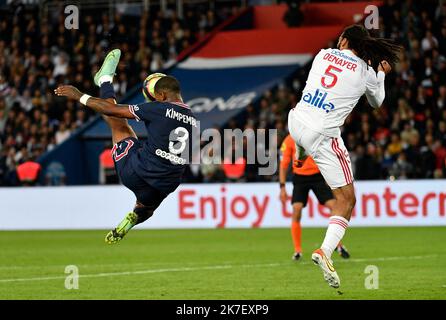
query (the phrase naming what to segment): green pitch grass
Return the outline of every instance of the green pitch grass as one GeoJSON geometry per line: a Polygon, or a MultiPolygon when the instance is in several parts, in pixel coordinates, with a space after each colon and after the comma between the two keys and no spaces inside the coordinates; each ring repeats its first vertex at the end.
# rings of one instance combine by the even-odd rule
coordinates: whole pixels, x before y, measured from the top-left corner
{"type": "Polygon", "coordinates": [[[319,269],[310,262],[311,251],[318,247],[326,230],[320,229],[303,229],[304,256],[302,261],[296,262],[291,261],[292,251],[289,229],[175,230],[134,230],[119,244],[110,246],[104,243],[105,231],[70,231],[0,232],[0,299],[446,299],[446,227],[419,228],[350,228],[344,241],[352,256],[350,260],[344,260],[335,254],[334,262],[341,279],[341,294],[326,284],[319,269]],[[65,286],[65,268],[69,264],[79,268],[79,289],[67,290],[65,286]],[[364,287],[367,275],[364,271],[368,265],[375,265],[379,271],[379,290],[368,290],[364,287]]]}

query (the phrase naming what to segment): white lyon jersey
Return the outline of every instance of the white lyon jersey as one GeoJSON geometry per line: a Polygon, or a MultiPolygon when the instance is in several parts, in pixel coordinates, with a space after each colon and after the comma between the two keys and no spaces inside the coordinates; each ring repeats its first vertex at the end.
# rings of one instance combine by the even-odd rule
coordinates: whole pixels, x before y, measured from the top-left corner
{"type": "Polygon", "coordinates": [[[333,189],[353,183],[352,165],[348,152],[340,135],[340,127],[364,93],[372,107],[379,107],[384,99],[385,94],[384,87],[385,72],[378,72],[378,74],[361,59],[356,56],[349,50],[323,49],[318,53],[313,62],[300,102],[290,112],[288,118],[288,126],[291,135],[296,144],[305,149],[306,153],[311,155],[328,185],[333,189]]]}
{"type": "Polygon", "coordinates": [[[354,108],[361,96],[365,94],[371,106],[375,108],[381,105],[385,97],[384,84],[385,73],[381,71],[377,73],[361,59],[348,50],[328,49],[322,49],[316,56],[312,64],[305,87],[302,94],[302,98],[294,110],[294,119],[300,122],[309,128],[324,135],[332,137],[340,137],[340,128],[343,124],[346,118],[354,108]]]}

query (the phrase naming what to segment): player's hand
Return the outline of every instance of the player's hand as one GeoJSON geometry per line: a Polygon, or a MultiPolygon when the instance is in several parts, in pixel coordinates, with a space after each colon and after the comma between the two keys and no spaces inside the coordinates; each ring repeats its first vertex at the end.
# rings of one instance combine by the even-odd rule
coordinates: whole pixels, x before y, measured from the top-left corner
{"type": "Polygon", "coordinates": [[[288,198],[288,194],[287,194],[285,186],[284,188],[283,186],[280,190],[280,201],[284,203],[286,202],[288,198]]]}
{"type": "Polygon", "coordinates": [[[392,69],[390,65],[387,61],[383,60],[384,61],[381,61],[378,67],[378,71],[382,71],[386,74],[388,74],[392,69]]]}
{"type": "Polygon", "coordinates": [[[59,96],[64,96],[71,99],[78,100],[81,98],[82,94],[76,87],[69,85],[63,85],[54,90],[55,94],[59,96]]]}

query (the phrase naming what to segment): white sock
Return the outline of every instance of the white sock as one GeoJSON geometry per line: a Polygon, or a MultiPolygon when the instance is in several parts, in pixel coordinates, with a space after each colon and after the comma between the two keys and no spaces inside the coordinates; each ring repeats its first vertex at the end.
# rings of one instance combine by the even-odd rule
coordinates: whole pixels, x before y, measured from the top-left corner
{"type": "Polygon", "coordinates": [[[326,232],[325,238],[322,244],[321,248],[326,256],[330,258],[333,252],[344,235],[349,222],[344,218],[340,216],[332,216],[329,220],[329,225],[326,232]]]}
{"type": "Polygon", "coordinates": [[[109,75],[104,75],[100,77],[98,83],[99,81],[99,86],[101,86],[103,82],[108,82],[112,83],[113,79],[113,77],[109,75]]]}

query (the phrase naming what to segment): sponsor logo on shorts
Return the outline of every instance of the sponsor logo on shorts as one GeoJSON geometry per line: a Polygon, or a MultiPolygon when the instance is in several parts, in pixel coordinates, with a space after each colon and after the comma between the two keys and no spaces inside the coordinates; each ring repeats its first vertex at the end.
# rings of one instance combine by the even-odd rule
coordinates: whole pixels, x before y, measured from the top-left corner
{"type": "Polygon", "coordinates": [[[186,164],[186,159],[179,157],[171,153],[164,151],[160,149],[156,149],[155,154],[160,157],[168,160],[175,164],[179,164],[182,165],[186,164]]]}
{"type": "Polygon", "coordinates": [[[335,107],[333,103],[327,102],[325,100],[327,96],[327,92],[324,92],[318,89],[313,93],[308,92],[303,96],[302,100],[307,103],[311,106],[316,107],[320,109],[322,109],[327,113],[333,110],[335,107]]]}

